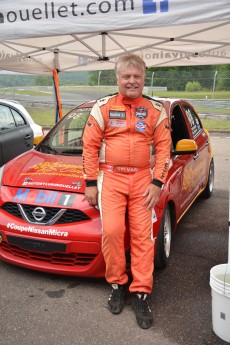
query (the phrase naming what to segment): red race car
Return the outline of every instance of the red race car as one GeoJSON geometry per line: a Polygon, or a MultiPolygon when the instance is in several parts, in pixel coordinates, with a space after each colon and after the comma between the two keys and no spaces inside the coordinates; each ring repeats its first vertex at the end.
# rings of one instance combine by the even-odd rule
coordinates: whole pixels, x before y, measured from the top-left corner
{"type": "MultiPolygon", "coordinates": [[[[73,109],[51,129],[44,139],[33,149],[12,160],[0,168],[0,260],[27,268],[57,274],[93,277],[104,277],[105,266],[101,250],[101,228],[100,215],[98,209],[87,204],[84,195],[85,183],[83,178],[82,165],[82,134],[89,114],[94,102],[87,102],[73,109]]],[[[201,121],[193,107],[186,100],[156,99],[163,103],[169,118],[172,136],[172,148],[170,166],[168,177],[162,191],[160,200],[155,208],[155,216],[153,220],[153,230],[155,241],[155,265],[159,267],[167,266],[170,254],[171,236],[181,218],[200,194],[207,198],[212,195],[214,180],[214,163],[209,134],[203,127],[201,121]]],[[[127,269],[129,264],[129,237],[127,224],[127,235],[125,241],[125,246],[127,254],[127,269]]],[[[154,168],[154,146],[152,152],[152,168],[154,168]]]]}

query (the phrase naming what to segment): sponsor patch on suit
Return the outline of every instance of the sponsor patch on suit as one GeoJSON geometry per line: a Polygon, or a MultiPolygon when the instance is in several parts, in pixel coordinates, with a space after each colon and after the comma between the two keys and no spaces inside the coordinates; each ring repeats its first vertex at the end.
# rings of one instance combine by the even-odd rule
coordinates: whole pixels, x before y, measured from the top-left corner
{"type": "Polygon", "coordinates": [[[135,110],[135,116],[140,119],[142,120],[146,118],[148,115],[148,109],[143,107],[137,107],[135,110]]]}
{"type": "Polygon", "coordinates": [[[143,121],[138,121],[136,124],[136,130],[140,132],[144,132],[146,129],[146,123],[143,121]]]}
{"type": "Polygon", "coordinates": [[[112,121],[112,120],[108,122],[108,125],[112,127],[116,127],[123,128],[126,126],[126,120],[125,122],[117,121],[112,121]]]}
{"type": "Polygon", "coordinates": [[[109,118],[112,119],[118,119],[122,120],[126,119],[126,113],[125,111],[111,110],[109,112],[109,118]]]}

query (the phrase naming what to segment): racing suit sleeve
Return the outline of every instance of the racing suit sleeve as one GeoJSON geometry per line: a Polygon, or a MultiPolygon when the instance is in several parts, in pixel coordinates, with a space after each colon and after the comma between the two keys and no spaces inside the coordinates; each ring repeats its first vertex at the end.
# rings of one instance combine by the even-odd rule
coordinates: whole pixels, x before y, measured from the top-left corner
{"type": "Polygon", "coordinates": [[[153,179],[152,183],[160,187],[165,183],[168,172],[170,160],[171,144],[171,134],[167,116],[166,112],[164,108],[162,108],[159,118],[156,125],[153,138],[154,142],[154,146],[156,154],[155,153],[156,158],[156,162],[153,174],[153,179]]]}
{"type": "Polygon", "coordinates": [[[99,160],[99,152],[103,136],[104,126],[104,120],[99,107],[96,103],[93,107],[90,115],[86,124],[83,136],[83,168],[84,178],[86,181],[86,186],[97,186],[97,179],[99,160]]]}

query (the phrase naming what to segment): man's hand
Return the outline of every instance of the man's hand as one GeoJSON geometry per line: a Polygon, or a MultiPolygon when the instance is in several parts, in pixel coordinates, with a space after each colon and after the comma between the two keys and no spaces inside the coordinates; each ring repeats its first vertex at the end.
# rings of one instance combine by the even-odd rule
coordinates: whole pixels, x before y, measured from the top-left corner
{"type": "Polygon", "coordinates": [[[144,207],[145,205],[147,210],[148,210],[154,207],[157,203],[160,197],[161,192],[161,188],[157,186],[150,183],[146,189],[143,195],[145,197],[146,195],[146,198],[143,204],[144,207]]]}
{"type": "Polygon", "coordinates": [[[98,203],[98,190],[97,186],[93,186],[89,187],[86,187],[85,190],[85,195],[86,199],[90,205],[97,205],[98,203]]]}

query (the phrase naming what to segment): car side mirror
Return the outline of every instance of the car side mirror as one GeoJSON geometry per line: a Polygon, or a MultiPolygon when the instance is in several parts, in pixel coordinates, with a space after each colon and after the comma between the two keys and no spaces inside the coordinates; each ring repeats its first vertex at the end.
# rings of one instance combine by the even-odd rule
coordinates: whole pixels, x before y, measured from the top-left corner
{"type": "Polygon", "coordinates": [[[196,153],[198,148],[196,142],[194,140],[188,139],[182,139],[177,142],[175,150],[171,153],[174,155],[190,154],[194,154],[196,153]]]}

